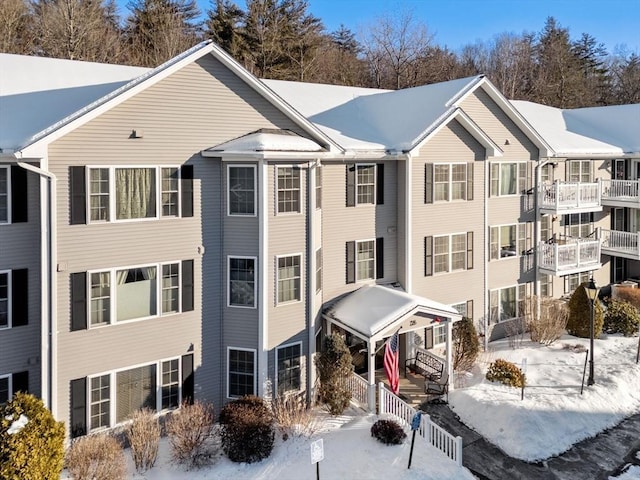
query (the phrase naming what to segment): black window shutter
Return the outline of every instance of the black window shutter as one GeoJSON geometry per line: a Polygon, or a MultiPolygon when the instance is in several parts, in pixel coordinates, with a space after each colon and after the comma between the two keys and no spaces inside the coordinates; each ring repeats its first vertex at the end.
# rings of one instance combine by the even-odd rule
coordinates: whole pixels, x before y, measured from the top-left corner
{"type": "Polygon", "coordinates": [[[434,336],[433,327],[426,329],[425,348],[428,349],[432,349],[434,345],[434,336]]]}
{"type": "Polygon", "coordinates": [[[424,276],[433,276],[433,236],[428,236],[424,238],[425,246],[425,267],[424,276]]]}
{"type": "Polygon", "coordinates": [[[380,205],[384,204],[384,164],[376,164],[376,204],[380,205]]]}
{"type": "Polygon", "coordinates": [[[75,438],[86,434],[86,378],[81,378],[70,381],[71,397],[71,437],[75,438]]]}
{"type": "Polygon", "coordinates": [[[376,279],[380,279],[384,277],[384,242],[382,237],[376,239],[376,279]]]}
{"type": "Polygon", "coordinates": [[[12,223],[28,222],[27,180],[27,171],[19,166],[11,166],[11,218],[12,223]]]}
{"type": "Polygon", "coordinates": [[[70,209],[71,215],[70,224],[86,224],[86,192],[85,167],[72,166],[70,169],[70,181],[69,185],[70,191],[70,209]]]}
{"type": "Polygon", "coordinates": [[[433,203],[433,164],[427,163],[425,166],[425,196],[424,203],[428,204],[433,203]]]}
{"type": "Polygon", "coordinates": [[[194,213],[193,212],[193,165],[183,165],[180,172],[181,178],[181,194],[182,198],[181,217],[193,217],[194,213]]]}
{"type": "Polygon", "coordinates": [[[474,196],[473,194],[474,182],[474,164],[472,163],[468,163],[467,166],[467,191],[466,200],[473,200],[474,196]]]}
{"type": "Polygon", "coordinates": [[[474,238],[473,232],[467,232],[467,264],[466,268],[469,270],[474,268],[473,255],[473,236],[474,238]]]}
{"type": "Polygon", "coordinates": [[[12,295],[12,327],[28,325],[28,269],[19,269],[11,271],[12,295]]]}
{"type": "Polygon", "coordinates": [[[193,405],[194,397],[194,359],[193,354],[182,355],[182,401],[193,405]]]}
{"type": "Polygon", "coordinates": [[[355,273],[355,241],[346,242],[346,284],[355,283],[356,280],[355,273]]]}
{"type": "Polygon", "coordinates": [[[466,314],[465,316],[470,319],[473,319],[473,300],[468,300],[466,303],[466,314]]]}
{"type": "Polygon", "coordinates": [[[184,260],[182,263],[182,311],[185,312],[194,310],[194,260],[184,260]]]}
{"type": "Polygon", "coordinates": [[[356,205],[356,168],[355,164],[346,164],[346,206],[351,207],[356,205]]]}
{"type": "Polygon", "coordinates": [[[12,393],[14,394],[19,391],[25,393],[29,392],[29,386],[28,384],[29,380],[29,376],[28,371],[21,371],[23,372],[12,373],[12,393]]]}
{"type": "Polygon", "coordinates": [[[86,282],[87,272],[71,273],[71,331],[87,329],[86,282]]]}

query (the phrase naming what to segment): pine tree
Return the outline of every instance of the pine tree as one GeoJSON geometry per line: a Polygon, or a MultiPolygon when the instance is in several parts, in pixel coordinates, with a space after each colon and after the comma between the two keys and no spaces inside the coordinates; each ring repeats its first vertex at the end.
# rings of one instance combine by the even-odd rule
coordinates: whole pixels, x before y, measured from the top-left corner
{"type": "Polygon", "coordinates": [[[320,382],[319,391],[320,400],[326,404],[329,410],[332,415],[339,415],[347,408],[351,399],[351,393],[346,384],[346,380],[353,370],[352,357],[342,337],[335,332],[330,336],[325,336],[323,344],[323,351],[316,357],[316,365],[320,382]]]}
{"type": "Polygon", "coordinates": [[[237,60],[240,61],[246,56],[246,47],[241,30],[245,15],[242,9],[230,0],[215,0],[215,8],[207,12],[208,18],[205,24],[205,35],[212,40],[237,60]]]}

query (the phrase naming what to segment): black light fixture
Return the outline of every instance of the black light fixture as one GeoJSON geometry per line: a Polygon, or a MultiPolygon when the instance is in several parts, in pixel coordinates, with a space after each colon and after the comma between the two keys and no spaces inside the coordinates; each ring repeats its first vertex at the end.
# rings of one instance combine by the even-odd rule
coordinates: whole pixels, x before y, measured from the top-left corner
{"type": "Polygon", "coordinates": [[[593,277],[591,277],[590,281],[585,287],[585,291],[591,303],[590,339],[590,346],[589,373],[587,385],[594,385],[594,325],[595,307],[595,303],[598,297],[599,290],[594,281],[593,277]]]}

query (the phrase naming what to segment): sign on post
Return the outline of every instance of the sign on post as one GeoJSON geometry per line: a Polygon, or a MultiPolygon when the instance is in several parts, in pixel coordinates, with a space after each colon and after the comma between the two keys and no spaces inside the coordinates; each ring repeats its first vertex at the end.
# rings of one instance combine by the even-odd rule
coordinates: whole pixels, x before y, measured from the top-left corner
{"type": "Polygon", "coordinates": [[[409,470],[412,462],[412,457],[414,446],[416,431],[419,429],[421,422],[422,411],[417,411],[413,417],[411,422],[412,438],[409,461],[408,464],[408,468],[409,470]]]}
{"type": "Polygon", "coordinates": [[[324,456],[323,439],[318,439],[310,444],[311,463],[316,465],[317,480],[321,479],[320,478],[319,469],[319,462],[323,460],[324,456]]]}

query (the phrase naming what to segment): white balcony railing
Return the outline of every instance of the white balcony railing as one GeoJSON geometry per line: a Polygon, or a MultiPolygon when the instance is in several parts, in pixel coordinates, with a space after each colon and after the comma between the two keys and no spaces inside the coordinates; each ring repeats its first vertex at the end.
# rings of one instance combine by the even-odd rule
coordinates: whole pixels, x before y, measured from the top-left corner
{"type": "Polygon", "coordinates": [[[587,271],[599,268],[600,264],[601,242],[599,239],[569,239],[560,243],[540,243],[538,249],[538,267],[546,272],[556,275],[562,275],[587,271]]]}
{"type": "Polygon", "coordinates": [[[628,232],[604,229],[600,229],[600,236],[602,244],[602,249],[603,253],[615,256],[620,256],[633,259],[640,260],[640,232],[628,232]]]}
{"type": "Polygon", "coordinates": [[[640,206],[640,180],[602,180],[602,201],[604,204],[616,206],[640,206]]]}
{"type": "Polygon", "coordinates": [[[544,213],[560,214],[565,213],[576,213],[594,211],[599,211],[602,209],[601,196],[601,183],[565,182],[556,181],[553,183],[542,183],[538,190],[538,208],[544,213]]]}

